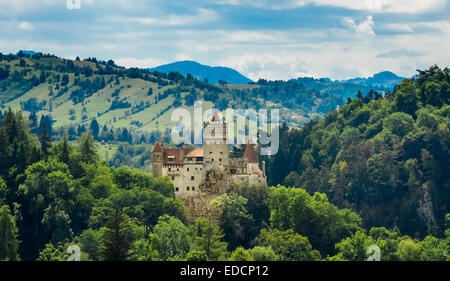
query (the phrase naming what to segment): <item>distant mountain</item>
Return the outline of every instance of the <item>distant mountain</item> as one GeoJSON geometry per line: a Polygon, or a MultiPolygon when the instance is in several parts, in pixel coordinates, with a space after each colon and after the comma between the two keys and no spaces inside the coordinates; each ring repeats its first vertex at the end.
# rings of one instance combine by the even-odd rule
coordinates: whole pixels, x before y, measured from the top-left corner
{"type": "Polygon", "coordinates": [[[29,57],[33,57],[31,56],[38,54],[34,51],[30,50],[21,50],[16,54],[19,55],[22,53],[22,55],[29,57]]]}
{"type": "Polygon", "coordinates": [[[403,80],[406,78],[402,77],[401,77],[389,71],[386,71],[375,74],[373,77],[365,78],[356,78],[343,81],[341,82],[346,82],[356,84],[364,85],[370,87],[383,87],[388,89],[392,89],[395,85],[399,84],[403,80]]]}
{"type": "Polygon", "coordinates": [[[366,78],[355,78],[347,80],[333,81],[328,78],[322,78],[318,79],[307,77],[303,77],[292,80],[303,85],[307,88],[312,88],[328,94],[339,96],[344,98],[351,97],[351,98],[355,97],[358,91],[366,93],[372,89],[379,92],[392,91],[395,85],[400,84],[405,78],[388,71],[384,71],[376,74],[372,77],[366,78]]]}
{"type": "Polygon", "coordinates": [[[201,64],[197,62],[193,61],[179,61],[172,63],[168,64],[149,69],[151,71],[157,71],[161,72],[168,73],[172,71],[177,71],[183,75],[187,75],[189,73],[195,77],[200,80],[208,79],[209,83],[216,84],[221,80],[228,82],[230,84],[246,84],[253,81],[241,74],[237,71],[233,69],[225,67],[213,67],[201,64]]]}

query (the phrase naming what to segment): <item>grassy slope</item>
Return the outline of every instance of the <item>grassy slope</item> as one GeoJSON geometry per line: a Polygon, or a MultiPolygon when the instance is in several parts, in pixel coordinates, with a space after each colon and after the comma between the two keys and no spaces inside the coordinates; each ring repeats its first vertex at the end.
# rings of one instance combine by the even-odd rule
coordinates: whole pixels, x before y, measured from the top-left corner
{"type": "MultiPolygon", "coordinates": [[[[92,119],[96,118],[100,126],[106,125],[110,127],[121,128],[133,128],[147,131],[171,129],[177,122],[171,121],[172,108],[161,115],[159,113],[174,103],[175,99],[173,94],[155,104],[156,95],[161,94],[167,89],[178,85],[162,86],[153,82],[130,78],[120,79],[120,84],[116,85],[115,81],[108,83],[105,88],[86,98],[83,103],[73,104],[69,94],[80,87],[72,85],[76,77],[73,73],[69,73],[68,91],[57,98],[49,96],[49,86],[55,87],[55,83],[49,85],[48,80],[44,83],[39,85],[24,93],[12,84],[4,91],[0,93],[0,101],[5,109],[10,107],[14,110],[21,110],[21,103],[35,97],[39,101],[47,101],[47,105],[37,113],[38,116],[50,114],[55,121],[54,127],[69,126],[78,126],[79,123],[89,125],[92,119]],[[119,100],[124,100],[133,106],[142,102],[149,102],[150,106],[132,115],[131,108],[110,110],[109,109],[114,98],[112,95],[116,89],[120,89],[119,100]],[[69,109],[75,110],[75,119],[70,121],[69,109]],[[135,121],[142,123],[141,128],[131,123],[135,121]],[[149,88],[153,88],[153,95],[147,96],[149,88]],[[49,111],[50,100],[52,104],[52,112],[49,111]],[[5,103],[6,98],[10,100],[5,103]]],[[[25,58],[29,72],[25,78],[30,79],[33,75],[39,77],[42,71],[31,68],[34,64],[47,65],[52,64],[52,70],[48,71],[50,75],[63,74],[54,70],[56,65],[63,65],[68,61],[60,58],[42,58],[38,60],[25,58]]],[[[299,122],[304,122],[315,116],[298,110],[289,110],[278,104],[267,102],[265,106],[279,108],[284,120],[294,126],[298,126],[299,122]]],[[[18,65],[19,61],[15,60],[8,63],[4,60],[0,62],[0,67],[9,64],[11,73],[25,69],[18,65]]],[[[94,70],[98,69],[95,63],[84,61],[72,61],[76,66],[89,66],[94,70]]],[[[107,83],[112,75],[100,75],[94,74],[88,79],[93,80],[97,77],[103,77],[107,83]]],[[[203,110],[214,107],[211,102],[203,102],[203,110]]],[[[86,79],[84,75],[80,73],[81,80],[86,79]]],[[[53,89],[54,96],[58,90],[53,89]]],[[[194,112],[191,106],[188,111],[194,112]]],[[[181,93],[182,97],[187,93],[181,93]]]]}

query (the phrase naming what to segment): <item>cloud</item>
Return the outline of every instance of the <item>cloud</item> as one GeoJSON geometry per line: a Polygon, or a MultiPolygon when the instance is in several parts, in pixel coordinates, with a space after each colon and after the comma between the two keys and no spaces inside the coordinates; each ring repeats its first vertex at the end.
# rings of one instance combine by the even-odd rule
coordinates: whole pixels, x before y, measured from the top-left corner
{"type": "Polygon", "coordinates": [[[157,18],[147,17],[142,17],[126,18],[121,20],[136,22],[140,24],[147,25],[175,26],[183,26],[203,24],[210,22],[217,21],[219,18],[219,16],[214,10],[202,8],[198,8],[195,14],[182,14],[184,15],[171,14],[167,16],[157,18]]]}
{"type": "Polygon", "coordinates": [[[189,60],[193,60],[191,56],[187,54],[181,53],[177,53],[175,56],[175,61],[182,61],[189,60]]]}
{"type": "Polygon", "coordinates": [[[193,59],[203,64],[227,66],[234,68],[252,79],[288,79],[300,76],[327,77],[334,79],[344,79],[357,76],[371,76],[378,71],[389,70],[403,76],[410,76],[417,68],[422,69],[435,63],[446,66],[450,65],[450,23],[447,6],[442,0],[398,1],[380,0],[380,4],[367,5],[367,0],[281,0],[277,1],[223,0],[192,0],[178,1],[156,0],[82,0],[81,10],[69,10],[66,6],[66,0],[0,0],[0,24],[3,28],[0,37],[1,52],[16,52],[21,49],[30,49],[65,57],[76,55],[84,58],[93,56],[104,60],[113,59],[117,64],[129,67],[152,67],[178,60],[193,59]]]}
{"type": "Polygon", "coordinates": [[[118,58],[114,59],[114,61],[117,65],[122,66],[129,68],[130,67],[147,68],[151,68],[159,66],[167,63],[167,61],[160,59],[147,58],[143,59],[129,58],[118,58]]]}
{"type": "Polygon", "coordinates": [[[367,16],[366,20],[363,21],[358,24],[356,24],[354,20],[351,18],[345,18],[343,19],[343,23],[344,25],[349,27],[353,30],[359,33],[366,34],[374,36],[376,35],[373,29],[373,28],[375,24],[372,16],[367,16]]]}
{"type": "Polygon", "coordinates": [[[389,58],[408,57],[418,57],[423,55],[425,53],[412,50],[403,49],[399,49],[397,50],[396,50],[389,52],[378,54],[377,57],[382,58],[389,58]]]}
{"type": "Polygon", "coordinates": [[[312,5],[321,7],[326,6],[343,8],[351,10],[359,10],[375,12],[400,13],[417,14],[437,11],[444,8],[448,5],[447,0],[280,0],[276,1],[266,0],[255,1],[251,0],[218,0],[217,3],[238,6],[251,6],[259,8],[266,8],[278,10],[281,9],[293,9],[306,6],[307,5],[312,5]]]}
{"type": "Polygon", "coordinates": [[[25,22],[20,22],[18,26],[18,28],[25,31],[29,31],[34,30],[34,26],[31,23],[27,22],[23,21],[25,22]]]}

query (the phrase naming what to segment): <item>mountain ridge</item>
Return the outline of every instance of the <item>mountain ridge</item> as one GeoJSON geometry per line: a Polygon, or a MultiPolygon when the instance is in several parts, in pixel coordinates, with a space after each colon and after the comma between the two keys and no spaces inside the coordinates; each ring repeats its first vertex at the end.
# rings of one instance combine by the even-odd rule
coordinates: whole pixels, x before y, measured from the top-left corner
{"type": "Polygon", "coordinates": [[[220,66],[210,66],[201,64],[195,61],[189,60],[182,60],[148,69],[150,71],[157,71],[161,72],[168,73],[172,71],[177,71],[181,74],[185,76],[189,74],[200,80],[204,80],[207,79],[209,83],[215,84],[219,84],[220,80],[224,81],[230,84],[246,84],[253,81],[252,80],[243,75],[236,70],[231,68],[220,66]]]}

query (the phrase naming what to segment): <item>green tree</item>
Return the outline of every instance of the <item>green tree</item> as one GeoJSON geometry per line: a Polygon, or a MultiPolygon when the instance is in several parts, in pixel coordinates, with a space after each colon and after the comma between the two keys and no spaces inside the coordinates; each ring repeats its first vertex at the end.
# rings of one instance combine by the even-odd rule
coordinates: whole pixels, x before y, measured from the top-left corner
{"type": "Polygon", "coordinates": [[[189,261],[207,261],[208,257],[206,253],[203,251],[193,251],[191,250],[186,256],[186,260],[189,261]]]}
{"type": "Polygon", "coordinates": [[[227,243],[220,240],[224,237],[224,235],[221,229],[217,225],[212,222],[210,218],[198,218],[194,225],[190,226],[191,240],[191,249],[204,252],[209,260],[219,260],[226,255],[227,243]]]}
{"type": "Polygon", "coordinates": [[[0,206],[4,204],[6,204],[6,198],[8,190],[7,189],[6,183],[0,176],[0,206]]]}
{"type": "Polygon", "coordinates": [[[99,130],[99,125],[96,119],[94,118],[91,122],[90,127],[90,131],[94,139],[96,140],[98,139],[100,128],[99,130]]]}
{"type": "Polygon", "coordinates": [[[87,164],[92,164],[97,162],[98,161],[98,157],[95,146],[93,136],[89,133],[87,133],[82,135],[79,144],[79,151],[81,154],[82,161],[87,164]]]}
{"type": "Polygon", "coordinates": [[[71,227],[72,222],[70,216],[74,208],[73,180],[66,164],[59,162],[51,157],[46,161],[41,161],[29,166],[25,172],[26,178],[25,182],[20,186],[19,191],[23,199],[21,210],[23,216],[24,226],[22,233],[21,239],[28,242],[23,244],[25,253],[24,259],[35,259],[39,249],[40,249],[51,240],[54,243],[67,239],[71,239],[73,234],[71,227]]]}
{"type": "Polygon", "coordinates": [[[174,217],[167,215],[162,215],[158,220],[158,222],[155,226],[153,232],[150,236],[151,243],[151,247],[158,252],[160,258],[164,261],[173,258],[184,258],[190,249],[189,240],[188,228],[178,219],[174,217]]]}
{"type": "Polygon", "coordinates": [[[100,231],[98,231],[91,229],[85,229],[80,236],[80,238],[81,250],[89,255],[89,258],[93,260],[99,260],[99,253],[102,243],[102,235],[100,231]]]}
{"type": "Polygon", "coordinates": [[[418,97],[416,91],[416,89],[412,83],[408,80],[404,80],[398,89],[394,93],[394,106],[396,110],[414,116],[416,111],[418,108],[418,97]]]}
{"type": "Polygon", "coordinates": [[[130,219],[125,215],[123,213],[121,209],[115,208],[113,212],[109,217],[108,222],[106,226],[102,231],[102,246],[100,250],[100,256],[102,260],[111,261],[124,261],[129,259],[132,255],[131,251],[134,241],[134,234],[132,230],[130,219]]]}
{"type": "Polygon", "coordinates": [[[279,185],[270,189],[268,201],[271,211],[271,215],[270,219],[272,227],[282,230],[292,229],[299,234],[307,237],[313,246],[325,254],[330,254],[334,252],[333,248],[336,243],[360,229],[361,219],[357,214],[346,209],[340,210],[335,206],[329,202],[327,196],[321,193],[315,193],[312,197],[306,190],[298,188],[288,188],[279,185]]]}
{"type": "Polygon", "coordinates": [[[68,139],[67,133],[65,133],[62,139],[58,144],[54,146],[55,152],[54,154],[58,156],[57,157],[59,161],[68,165],[70,164],[69,159],[70,161],[70,155],[72,152],[72,147],[69,142],[68,139]]]}
{"type": "Polygon", "coordinates": [[[352,261],[366,261],[368,257],[367,250],[369,246],[374,244],[372,237],[368,236],[362,231],[358,231],[352,236],[347,238],[336,244],[336,248],[338,251],[338,256],[345,260],[352,261]]]}
{"type": "Polygon", "coordinates": [[[403,261],[418,261],[420,258],[420,248],[421,248],[420,244],[409,238],[407,238],[400,241],[398,248],[397,254],[399,258],[403,261]]]}
{"type": "Polygon", "coordinates": [[[429,235],[421,242],[420,255],[420,260],[425,261],[445,261],[449,258],[450,246],[447,241],[429,235]]]}
{"type": "Polygon", "coordinates": [[[19,259],[18,252],[19,242],[17,238],[18,236],[18,231],[15,220],[11,214],[9,206],[5,205],[0,207],[0,260],[15,261],[19,259]]]}
{"type": "Polygon", "coordinates": [[[309,242],[307,237],[302,236],[291,229],[285,231],[281,231],[277,229],[273,229],[269,231],[264,229],[261,232],[256,241],[257,241],[258,245],[266,247],[271,247],[275,253],[275,254],[279,256],[282,261],[317,261],[321,259],[319,251],[313,249],[309,242]]]}
{"type": "Polygon", "coordinates": [[[400,241],[400,235],[397,227],[397,231],[389,232],[386,228],[382,227],[375,227],[369,230],[369,234],[373,239],[375,244],[379,246],[381,251],[381,261],[397,261],[398,259],[397,252],[400,241]]]}
{"type": "Polygon", "coordinates": [[[409,115],[405,113],[401,112],[397,112],[390,115],[383,120],[383,127],[390,132],[401,137],[405,136],[406,134],[414,129],[414,122],[413,118],[409,115]]]}
{"type": "Polygon", "coordinates": [[[220,213],[220,225],[223,230],[225,234],[225,240],[229,242],[229,248],[232,249],[242,244],[245,239],[245,225],[251,221],[252,219],[251,215],[248,214],[246,207],[248,200],[234,192],[229,192],[231,193],[224,194],[218,197],[212,201],[212,204],[218,206],[220,213]]]}
{"type": "Polygon", "coordinates": [[[275,252],[270,245],[269,247],[256,246],[250,250],[249,251],[251,255],[255,261],[278,261],[280,258],[275,252]]]}
{"type": "Polygon", "coordinates": [[[51,243],[49,243],[45,245],[45,246],[39,253],[38,257],[37,257],[36,261],[65,261],[69,258],[69,254],[67,252],[67,243],[58,243],[56,247],[51,243]]]}
{"type": "Polygon", "coordinates": [[[232,253],[229,259],[229,261],[254,261],[254,260],[252,256],[248,250],[246,250],[242,247],[238,247],[232,253]]]}

